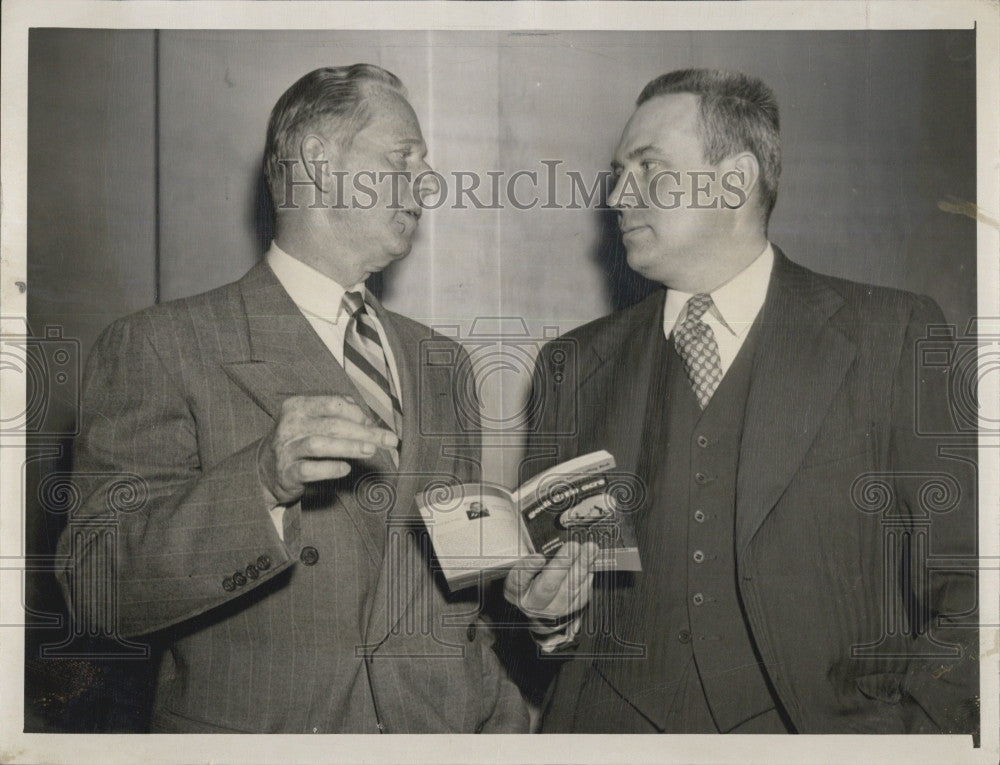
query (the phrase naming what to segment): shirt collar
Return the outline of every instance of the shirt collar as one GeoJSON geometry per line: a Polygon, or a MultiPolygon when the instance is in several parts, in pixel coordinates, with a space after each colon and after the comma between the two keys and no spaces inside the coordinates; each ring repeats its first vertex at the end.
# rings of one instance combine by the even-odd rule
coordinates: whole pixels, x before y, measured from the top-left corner
{"type": "MultiPolygon", "coordinates": [[[[271,246],[265,256],[267,263],[295,304],[303,313],[336,323],[347,315],[343,308],[343,296],[347,289],[334,280],[282,250],[273,240],[271,246]]],[[[363,281],[348,288],[352,291],[361,292],[367,302],[368,296],[363,281]]]]}
{"type": "MultiPolygon", "coordinates": [[[[710,293],[713,303],[712,313],[719,323],[735,337],[744,337],[764,303],[774,261],[773,249],[770,242],[755,260],[737,275],[710,293]]],[[[669,338],[678,322],[682,320],[686,303],[694,294],[668,288],[664,309],[664,334],[669,338]]]]}

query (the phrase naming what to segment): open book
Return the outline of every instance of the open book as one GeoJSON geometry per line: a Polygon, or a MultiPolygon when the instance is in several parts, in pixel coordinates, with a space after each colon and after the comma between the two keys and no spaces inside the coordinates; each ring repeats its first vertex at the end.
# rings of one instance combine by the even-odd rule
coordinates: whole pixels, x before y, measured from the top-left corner
{"type": "Polygon", "coordinates": [[[428,529],[436,557],[451,590],[455,591],[484,579],[499,578],[520,559],[535,552],[551,557],[563,543],[572,539],[595,541],[601,549],[595,565],[596,570],[641,570],[631,518],[621,511],[613,489],[615,460],[607,451],[598,451],[569,460],[539,474],[512,492],[494,484],[466,484],[430,488],[417,498],[418,508],[428,529]]]}

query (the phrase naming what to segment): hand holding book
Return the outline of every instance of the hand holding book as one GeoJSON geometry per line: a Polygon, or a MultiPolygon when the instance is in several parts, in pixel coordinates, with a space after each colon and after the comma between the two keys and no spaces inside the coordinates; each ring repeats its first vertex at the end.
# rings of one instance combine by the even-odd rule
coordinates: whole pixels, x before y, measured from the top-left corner
{"type": "Polygon", "coordinates": [[[593,580],[593,567],[598,555],[598,545],[591,541],[583,543],[573,540],[562,545],[551,559],[537,553],[521,560],[507,575],[504,587],[505,598],[520,609],[532,622],[532,630],[540,635],[559,630],[566,624],[566,619],[586,606],[591,595],[593,580]]]}
{"type": "Polygon", "coordinates": [[[604,450],[577,457],[536,475],[513,492],[491,483],[435,486],[418,497],[418,510],[427,526],[438,566],[452,591],[504,575],[513,567],[523,572],[511,586],[513,594],[528,592],[531,607],[566,612],[555,600],[555,591],[564,584],[574,566],[584,566],[587,577],[577,577],[572,592],[582,593],[582,579],[589,579],[591,571],[636,571],[641,569],[628,506],[622,504],[624,474],[614,473],[615,458],[604,450]],[[566,559],[575,562],[583,554],[584,562],[567,564],[566,559]]]}

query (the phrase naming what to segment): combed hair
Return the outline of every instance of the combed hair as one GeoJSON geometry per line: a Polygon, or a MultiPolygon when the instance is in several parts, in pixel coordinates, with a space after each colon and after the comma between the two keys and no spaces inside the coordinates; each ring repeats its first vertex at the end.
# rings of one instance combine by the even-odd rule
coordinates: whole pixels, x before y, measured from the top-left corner
{"type": "Polygon", "coordinates": [[[781,155],[778,105],[772,90],[761,79],[743,73],[708,69],[683,69],[661,75],[648,83],[637,98],[637,107],[655,97],[668,94],[687,93],[698,95],[700,104],[699,118],[705,159],[713,165],[743,150],[754,154],[760,166],[760,189],[765,226],[776,202],[781,166],[781,155]]]}
{"type": "Polygon", "coordinates": [[[273,199],[283,179],[283,172],[279,160],[297,158],[301,139],[313,131],[327,135],[332,133],[347,147],[356,134],[366,126],[371,118],[366,99],[373,87],[386,88],[405,97],[406,92],[401,81],[391,72],[374,65],[360,63],[349,66],[319,68],[303,76],[285,91],[273,107],[268,124],[264,158],[266,179],[273,199]]]}

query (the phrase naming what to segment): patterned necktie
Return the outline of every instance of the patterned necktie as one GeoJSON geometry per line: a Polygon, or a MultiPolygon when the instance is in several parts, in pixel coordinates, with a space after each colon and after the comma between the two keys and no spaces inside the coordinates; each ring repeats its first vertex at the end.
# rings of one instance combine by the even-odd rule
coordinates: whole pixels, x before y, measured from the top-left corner
{"type": "MultiPolygon", "coordinates": [[[[344,352],[344,368],[361,393],[377,420],[377,425],[393,431],[400,438],[402,433],[402,412],[398,397],[393,388],[385,354],[373,316],[367,311],[362,295],[356,292],[345,292],[343,299],[344,307],[351,317],[345,333],[344,352]]],[[[392,450],[393,461],[398,468],[398,450],[392,450]]]]}
{"type": "Polygon", "coordinates": [[[696,294],[689,299],[686,305],[686,315],[684,321],[674,329],[673,338],[691,385],[698,398],[701,409],[705,409],[722,379],[721,362],[717,343],[712,328],[701,319],[713,304],[709,294],[696,294]]]}

